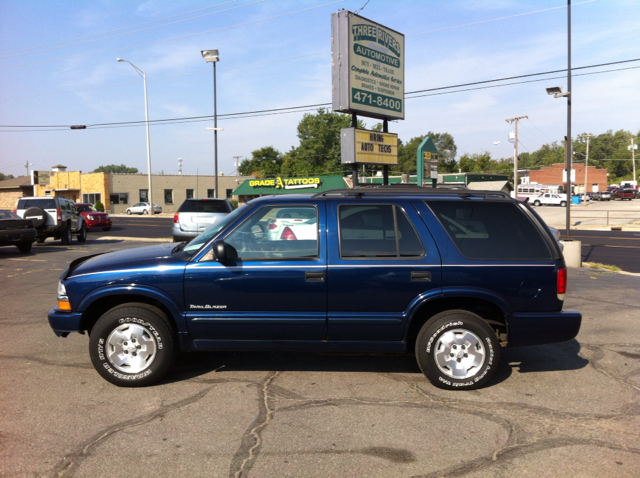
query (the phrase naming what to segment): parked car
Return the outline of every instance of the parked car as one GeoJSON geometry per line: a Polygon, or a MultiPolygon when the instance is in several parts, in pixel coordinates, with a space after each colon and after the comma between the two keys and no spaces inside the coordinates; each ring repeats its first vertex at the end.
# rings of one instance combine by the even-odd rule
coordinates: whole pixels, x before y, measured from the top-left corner
{"type": "Polygon", "coordinates": [[[558,205],[562,207],[565,207],[567,203],[566,194],[542,193],[532,201],[534,206],[547,205],[558,205]]]}
{"type": "Polygon", "coordinates": [[[298,208],[288,208],[277,211],[272,218],[269,219],[266,228],[267,237],[271,240],[276,240],[281,238],[284,227],[282,226],[284,225],[292,227],[296,225],[303,224],[310,220],[315,220],[317,217],[317,213],[314,208],[304,207],[298,208]]]}
{"type": "Polygon", "coordinates": [[[172,233],[174,242],[179,242],[195,238],[213,224],[219,221],[233,210],[233,206],[228,199],[198,198],[190,198],[183,202],[174,216],[172,233]]]}
{"type": "Polygon", "coordinates": [[[281,350],[413,353],[426,377],[437,387],[452,390],[479,388],[488,382],[497,369],[502,345],[513,347],[568,341],[578,334],[582,317],[578,311],[562,311],[567,283],[567,269],[556,238],[532,207],[501,192],[390,187],[385,189],[335,190],[321,193],[260,197],[235,210],[188,243],[156,245],[82,257],[73,261],[60,277],[57,304],[48,315],[50,325],[57,336],[89,331],[89,355],[98,374],[117,386],[143,386],[158,382],[169,372],[179,350],[281,350]],[[315,238],[276,241],[264,232],[272,219],[301,208],[315,212],[315,238]]]}
{"type": "Polygon", "coordinates": [[[600,191],[592,193],[592,199],[595,201],[610,201],[611,199],[611,193],[608,191],[600,191]]]}
{"type": "Polygon", "coordinates": [[[24,219],[9,210],[0,209],[0,246],[15,246],[23,253],[27,253],[31,251],[33,242],[36,240],[37,232],[31,220],[24,219]]]}
{"type": "Polygon", "coordinates": [[[85,243],[87,236],[87,227],[83,217],[79,214],[73,201],[62,197],[51,196],[47,197],[22,197],[18,199],[17,206],[15,213],[22,218],[31,220],[37,231],[37,243],[44,243],[47,237],[52,237],[56,240],[60,239],[63,245],[71,244],[73,235],[77,237],[78,242],[85,243]]]}
{"type": "Polygon", "coordinates": [[[631,189],[615,189],[611,191],[611,198],[615,200],[631,200],[635,198],[635,190],[631,189]]]}
{"type": "MultiPolygon", "coordinates": [[[[125,212],[130,215],[133,214],[142,214],[147,215],[151,210],[151,206],[149,202],[140,202],[128,208],[127,208],[125,212]]],[[[153,213],[158,214],[162,212],[162,207],[157,205],[154,202],[153,207],[153,213]]]]}
{"type": "Polygon", "coordinates": [[[103,231],[109,231],[112,226],[112,221],[107,213],[98,211],[94,206],[88,203],[75,203],[79,213],[84,217],[88,229],[101,227],[103,231]]]}

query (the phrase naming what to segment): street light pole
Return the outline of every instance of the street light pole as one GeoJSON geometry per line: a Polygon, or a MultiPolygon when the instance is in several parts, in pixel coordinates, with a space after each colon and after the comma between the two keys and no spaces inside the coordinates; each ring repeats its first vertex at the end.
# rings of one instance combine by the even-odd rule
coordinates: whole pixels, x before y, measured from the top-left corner
{"type": "Polygon", "coordinates": [[[585,168],[585,177],[584,182],[585,186],[584,197],[584,204],[586,205],[587,196],[588,190],[588,184],[587,180],[588,176],[588,169],[589,147],[589,142],[591,137],[595,136],[591,134],[582,134],[584,135],[580,135],[580,137],[586,138],[586,145],[585,168]]]}
{"type": "Polygon", "coordinates": [[[201,53],[206,62],[213,62],[213,94],[214,116],[214,166],[215,170],[214,197],[219,198],[218,181],[218,156],[217,133],[218,129],[217,124],[217,112],[216,89],[216,64],[219,60],[219,54],[218,50],[202,50],[201,53]]]}
{"type": "Polygon", "coordinates": [[[148,176],[148,192],[149,190],[148,198],[150,205],[149,210],[149,214],[153,215],[155,213],[152,190],[152,178],[150,148],[150,135],[149,124],[148,105],[147,86],[146,73],[138,68],[132,63],[126,60],[117,57],[117,62],[126,62],[130,64],[143,79],[144,86],[146,129],[147,156],[148,176]]]}

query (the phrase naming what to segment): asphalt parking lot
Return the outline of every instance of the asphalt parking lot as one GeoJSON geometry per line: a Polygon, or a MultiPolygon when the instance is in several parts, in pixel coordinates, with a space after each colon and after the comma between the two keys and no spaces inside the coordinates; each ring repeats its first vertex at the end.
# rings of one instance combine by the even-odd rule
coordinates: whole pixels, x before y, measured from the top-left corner
{"type": "Polygon", "coordinates": [[[38,247],[37,255],[21,256],[15,248],[0,248],[1,305],[0,380],[0,477],[184,476],[239,477],[588,477],[595,476],[636,477],[640,471],[640,318],[637,306],[638,276],[571,268],[565,309],[579,309],[585,318],[577,340],[555,345],[503,350],[501,369],[486,388],[475,391],[448,392],[431,387],[411,357],[388,355],[341,355],[278,353],[194,353],[182,355],[170,377],[156,386],[140,389],[119,389],[100,378],[90,365],[87,336],[76,334],[60,339],[50,331],[45,314],[55,303],[57,278],[71,260],[83,255],[145,244],[91,239],[84,245],[62,246],[56,241],[38,247]]]}

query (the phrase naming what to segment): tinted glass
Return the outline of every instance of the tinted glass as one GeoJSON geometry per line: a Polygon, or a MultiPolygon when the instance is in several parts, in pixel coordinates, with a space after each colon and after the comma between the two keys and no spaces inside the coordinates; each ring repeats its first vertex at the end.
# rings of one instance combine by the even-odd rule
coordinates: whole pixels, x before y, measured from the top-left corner
{"type": "Polygon", "coordinates": [[[412,225],[403,210],[391,205],[368,205],[366,206],[340,206],[339,210],[340,226],[340,252],[342,258],[357,258],[368,257],[391,258],[422,256],[424,252],[423,246],[412,225]]]}
{"type": "Polygon", "coordinates": [[[195,200],[193,201],[190,200],[183,202],[178,211],[178,212],[193,213],[226,213],[230,212],[229,205],[224,201],[205,201],[195,200]]]}
{"type": "Polygon", "coordinates": [[[552,255],[541,232],[518,205],[510,202],[503,203],[482,201],[470,201],[427,201],[428,205],[435,214],[451,239],[463,256],[473,259],[516,260],[532,260],[551,259],[552,255]]]}
{"type": "Polygon", "coordinates": [[[16,213],[15,215],[12,211],[6,210],[0,210],[0,219],[15,218],[21,219],[20,218],[16,213]]]}
{"type": "Polygon", "coordinates": [[[17,209],[27,209],[30,207],[39,207],[45,209],[57,209],[55,201],[53,198],[39,198],[35,199],[23,199],[19,200],[18,204],[17,209]]]}

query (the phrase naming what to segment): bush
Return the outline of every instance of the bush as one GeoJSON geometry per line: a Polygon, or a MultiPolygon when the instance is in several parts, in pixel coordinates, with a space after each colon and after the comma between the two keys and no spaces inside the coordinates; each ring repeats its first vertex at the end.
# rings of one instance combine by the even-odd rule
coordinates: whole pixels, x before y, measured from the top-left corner
{"type": "Polygon", "coordinates": [[[233,199],[230,201],[234,209],[237,209],[238,207],[238,200],[233,199]]]}
{"type": "Polygon", "coordinates": [[[94,206],[95,207],[97,211],[104,212],[104,206],[101,202],[100,200],[97,200],[94,206]]]}

